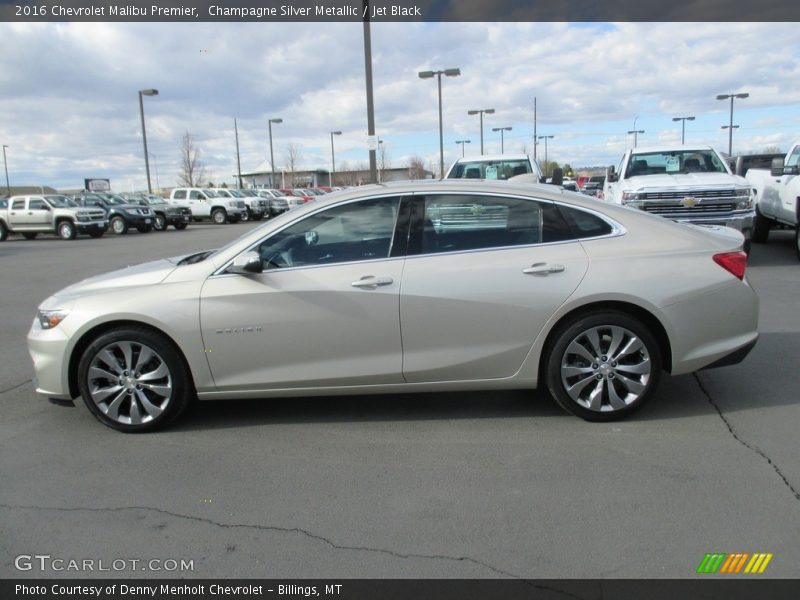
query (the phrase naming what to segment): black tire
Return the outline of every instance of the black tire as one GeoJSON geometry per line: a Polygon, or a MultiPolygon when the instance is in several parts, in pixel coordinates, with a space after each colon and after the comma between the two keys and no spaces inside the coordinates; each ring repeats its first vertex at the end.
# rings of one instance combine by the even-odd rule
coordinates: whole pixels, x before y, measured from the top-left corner
{"type": "Polygon", "coordinates": [[[122,235],[128,232],[128,225],[124,218],[120,216],[114,216],[110,221],[109,227],[112,232],[118,235],[122,235]]]}
{"type": "Polygon", "coordinates": [[[185,222],[178,222],[180,223],[175,223],[174,226],[176,230],[185,230],[188,224],[185,222]]]}
{"type": "Polygon", "coordinates": [[[767,242],[770,230],[773,224],[772,220],[762,215],[756,206],[754,225],[751,238],[753,243],[765,243],[767,242]]]}
{"type": "Polygon", "coordinates": [[[4,222],[0,221],[0,241],[4,241],[7,239],[8,235],[8,230],[4,222]]]}
{"type": "Polygon", "coordinates": [[[800,260],[800,224],[797,225],[795,229],[795,247],[797,254],[798,260],[800,260]]]}
{"type": "Polygon", "coordinates": [[[133,327],[124,327],[102,333],[83,352],[78,365],[78,382],[81,395],[88,408],[101,423],[116,430],[132,433],[151,431],[165,427],[179,417],[196,396],[190,373],[180,352],[170,339],[163,335],[148,329],[133,327]],[[125,358],[118,345],[129,344],[131,365],[125,365],[125,358]],[[114,368],[102,359],[105,350],[117,360],[114,368]],[[149,349],[152,356],[142,364],[138,364],[145,348],[149,349]],[[145,381],[146,375],[161,373],[163,367],[167,375],[146,378],[153,384],[134,382],[145,381]],[[158,392],[145,388],[155,388],[168,391],[168,395],[158,392]],[[98,360],[102,370],[90,369],[98,360]],[[107,378],[99,374],[104,371],[112,376],[107,378]],[[102,399],[104,389],[112,390],[102,399]],[[143,395],[150,408],[141,399],[143,395]],[[152,369],[148,374],[144,369],[152,369]],[[91,396],[97,393],[96,400],[91,396]]]}
{"type": "Polygon", "coordinates": [[[75,225],[71,221],[67,220],[63,220],[57,223],[56,230],[58,237],[64,240],[74,240],[77,235],[77,231],[75,225]]]}
{"type": "Polygon", "coordinates": [[[662,368],[662,359],[657,339],[642,322],[622,312],[610,310],[604,310],[578,316],[559,326],[543,358],[545,380],[550,393],[559,405],[567,411],[588,421],[611,421],[624,418],[642,406],[651,397],[659,382],[662,368]],[[641,343],[641,347],[624,354],[619,352],[630,342],[636,344],[634,337],[641,343]],[[594,352],[591,338],[584,335],[595,332],[600,346],[594,352]],[[611,327],[619,336],[615,349],[611,327]],[[649,372],[640,375],[634,374],[633,369],[645,369],[649,372]],[[580,352],[567,350],[581,347],[586,351],[586,357],[580,352]],[[592,400],[598,390],[596,403],[592,400]],[[589,355],[594,357],[592,361],[587,360],[589,355]],[[602,354],[612,349],[612,354],[602,354]]]}
{"type": "Polygon", "coordinates": [[[251,216],[249,210],[250,209],[246,209],[241,215],[241,221],[245,222],[250,220],[251,216]]]}
{"type": "Polygon", "coordinates": [[[34,232],[26,232],[22,234],[25,239],[29,240],[33,240],[37,237],[38,233],[34,232]]]}
{"type": "Polygon", "coordinates": [[[165,231],[168,225],[167,224],[166,217],[162,214],[156,214],[154,219],[153,226],[154,231],[165,231]]]}
{"type": "Polygon", "coordinates": [[[93,230],[89,232],[90,237],[95,238],[100,238],[105,234],[105,230],[101,229],[99,230],[93,230]]]}
{"type": "Polygon", "coordinates": [[[225,210],[220,208],[216,208],[211,213],[211,220],[216,224],[220,225],[225,224],[228,219],[227,214],[225,210]]]}
{"type": "Polygon", "coordinates": [[[148,233],[152,231],[153,227],[152,225],[139,225],[141,226],[137,226],[137,230],[141,233],[148,233]]]}

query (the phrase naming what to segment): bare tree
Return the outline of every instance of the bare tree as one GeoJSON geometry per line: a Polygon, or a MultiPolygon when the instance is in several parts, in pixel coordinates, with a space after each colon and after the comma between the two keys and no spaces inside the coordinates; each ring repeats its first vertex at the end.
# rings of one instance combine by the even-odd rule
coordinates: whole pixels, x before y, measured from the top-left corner
{"type": "Polygon", "coordinates": [[[425,179],[425,167],[423,159],[418,156],[413,156],[409,162],[408,173],[409,179],[425,179]]]}
{"type": "Polygon", "coordinates": [[[193,136],[187,131],[183,137],[182,141],[181,158],[181,170],[179,174],[179,181],[182,186],[194,187],[200,183],[205,175],[205,168],[200,158],[201,152],[194,142],[193,136]]]}
{"type": "Polygon", "coordinates": [[[293,142],[286,145],[286,161],[289,173],[287,173],[289,181],[288,187],[293,188],[295,187],[295,173],[298,162],[299,150],[297,145],[293,142]]]}

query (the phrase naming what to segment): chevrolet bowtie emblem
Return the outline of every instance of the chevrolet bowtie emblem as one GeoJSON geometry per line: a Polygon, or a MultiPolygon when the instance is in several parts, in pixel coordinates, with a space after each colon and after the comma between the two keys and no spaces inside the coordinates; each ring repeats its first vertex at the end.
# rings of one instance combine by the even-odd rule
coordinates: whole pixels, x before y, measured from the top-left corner
{"type": "Polygon", "coordinates": [[[682,199],[680,203],[683,207],[691,208],[697,205],[698,201],[696,197],[687,196],[682,199]]]}

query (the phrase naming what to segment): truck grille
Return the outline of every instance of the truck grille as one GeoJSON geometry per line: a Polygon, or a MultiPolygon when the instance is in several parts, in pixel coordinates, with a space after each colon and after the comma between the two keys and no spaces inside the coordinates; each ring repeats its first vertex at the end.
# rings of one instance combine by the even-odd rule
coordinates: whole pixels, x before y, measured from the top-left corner
{"type": "Polygon", "coordinates": [[[243,209],[247,208],[246,207],[246,203],[242,200],[237,200],[235,204],[238,208],[243,209]]]}
{"type": "Polygon", "coordinates": [[[675,219],[690,220],[694,218],[726,218],[732,215],[737,209],[737,204],[743,199],[736,197],[736,190],[732,188],[695,190],[688,189],[680,190],[661,190],[646,191],[639,194],[639,198],[642,202],[641,209],[647,212],[675,219]]]}
{"type": "Polygon", "coordinates": [[[105,211],[99,210],[92,210],[86,211],[88,214],[88,220],[93,221],[102,221],[106,219],[106,215],[105,211]]]}
{"type": "Polygon", "coordinates": [[[719,198],[732,199],[735,195],[735,189],[719,189],[717,190],[703,190],[661,191],[645,192],[640,194],[641,200],[681,200],[686,197],[693,197],[699,199],[721,199],[719,198]]]}
{"type": "Polygon", "coordinates": [[[687,217],[703,215],[726,215],[731,213],[735,210],[736,204],[732,202],[705,202],[701,201],[693,207],[684,206],[677,202],[670,203],[664,202],[649,202],[641,206],[643,210],[650,213],[672,217],[678,216],[683,217],[687,217]]]}

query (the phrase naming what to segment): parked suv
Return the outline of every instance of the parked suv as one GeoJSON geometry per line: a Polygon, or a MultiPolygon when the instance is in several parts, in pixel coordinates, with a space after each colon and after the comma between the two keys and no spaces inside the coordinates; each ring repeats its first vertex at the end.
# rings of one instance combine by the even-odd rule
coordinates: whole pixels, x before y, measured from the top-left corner
{"type": "Polygon", "coordinates": [[[177,188],[171,191],[169,203],[175,205],[188,207],[191,211],[193,220],[211,219],[215,223],[220,224],[238,222],[247,214],[246,202],[242,199],[220,197],[214,190],[206,188],[177,188]]]}
{"type": "Polygon", "coordinates": [[[268,210],[267,203],[259,198],[250,196],[239,190],[222,188],[214,188],[214,190],[220,197],[227,198],[241,199],[245,202],[247,211],[242,220],[249,220],[260,221],[267,214],[268,210]]]}
{"type": "Polygon", "coordinates": [[[117,235],[125,234],[131,226],[142,233],[146,233],[152,230],[156,214],[149,208],[130,203],[120,196],[114,194],[85,192],[72,197],[78,204],[85,207],[97,207],[103,209],[107,215],[111,231],[117,235]]]}
{"type": "Polygon", "coordinates": [[[170,224],[179,230],[185,229],[192,218],[192,214],[190,208],[168,204],[162,197],[151,194],[130,194],[125,196],[127,200],[130,204],[136,204],[142,206],[147,206],[152,209],[155,215],[153,223],[153,229],[157,231],[165,231],[170,224]]]}
{"type": "Polygon", "coordinates": [[[105,212],[99,209],[83,209],[74,204],[71,199],[64,195],[28,195],[12,196],[7,202],[7,208],[0,208],[0,241],[5,240],[9,233],[20,233],[27,239],[34,239],[40,233],[54,233],[63,239],[74,239],[78,233],[85,233],[96,238],[104,234],[108,226],[108,222],[105,212]]]}

